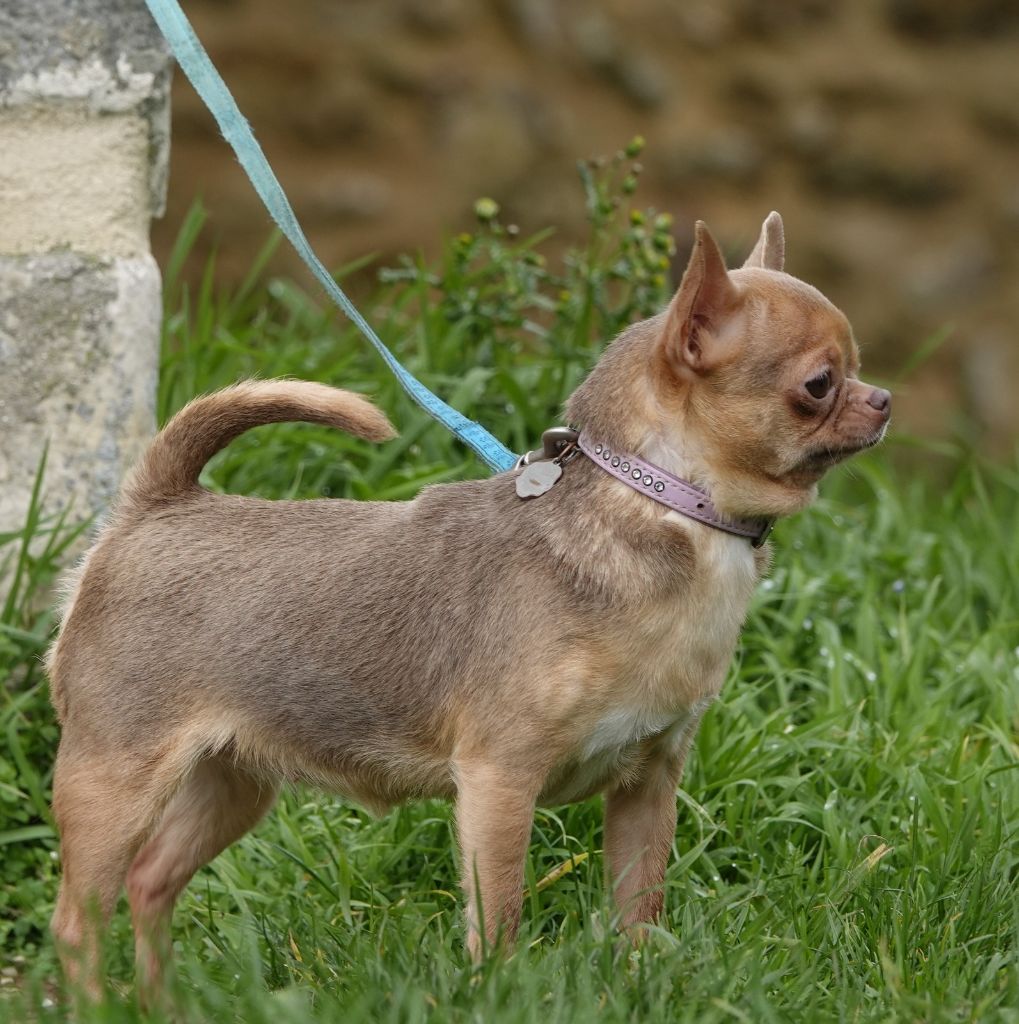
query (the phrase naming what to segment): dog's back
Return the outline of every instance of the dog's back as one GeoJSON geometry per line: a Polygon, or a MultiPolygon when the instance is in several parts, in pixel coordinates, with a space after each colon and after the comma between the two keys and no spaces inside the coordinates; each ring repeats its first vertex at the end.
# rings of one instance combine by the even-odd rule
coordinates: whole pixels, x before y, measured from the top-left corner
{"type": "MultiPolygon", "coordinates": [[[[66,627],[74,616],[84,580],[89,577],[90,603],[101,602],[104,574],[102,552],[109,537],[171,508],[174,502],[203,493],[198,486],[198,475],[211,457],[240,434],[258,425],[288,421],[304,421],[328,425],[370,440],[381,441],[395,436],[395,430],[380,411],[359,395],[312,382],[273,380],[245,382],[192,401],[155,437],[124,484],[109,517],[92,548],[65,579],[61,629],[47,656],[53,703],[61,720],[65,718],[67,700],[63,684],[70,646],[78,644],[78,638],[71,639],[66,627]]],[[[90,616],[81,613],[76,618],[87,621],[90,616]]]]}

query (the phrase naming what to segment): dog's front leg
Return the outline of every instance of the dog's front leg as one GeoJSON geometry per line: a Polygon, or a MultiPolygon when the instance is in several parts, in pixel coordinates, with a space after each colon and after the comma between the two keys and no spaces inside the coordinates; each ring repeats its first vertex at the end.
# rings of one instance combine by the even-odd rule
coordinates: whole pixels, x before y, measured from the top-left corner
{"type": "Polygon", "coordinates": [[[457,764],[457,822],[462,865],[462,881],[467,901],[467,948],[472,959],[478,961],[486,949],[513,942],[520,919],[525,858],[531,833],[537,790],[533,779],[489,763],[457,764]]]}
{"type": "Polygon", "coordinates": [[[674,763],[654,762],[640,781],[628,786],[622,783],[605,794],[605,851],[609,877],[620,914],[620,927],[628,930],[638,925],[657,921],[664,903],[663,884],[676,826],[676,787],[680,773],[674,763]]]}
{"type": "Polygon", "coordinates": [[[664,880],[677,822],[676,793],[690,748],[709,701],[694,706],[672,731],[650,743],[647,760],[639,779],[618,784],[606,791],[604,845],[609,877],[620,914],[620,926],[640,938],[639,924],[656,922],[664,905],[664,880]]]}

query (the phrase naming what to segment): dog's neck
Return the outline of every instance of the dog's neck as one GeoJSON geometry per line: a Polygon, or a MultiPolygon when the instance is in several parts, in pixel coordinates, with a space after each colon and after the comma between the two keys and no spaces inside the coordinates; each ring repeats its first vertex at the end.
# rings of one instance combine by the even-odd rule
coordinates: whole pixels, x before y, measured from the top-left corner
{"type": "Polygon", "coordinates": [[[688,482],[712,495],[718,475],[714,472],[701,444],[694,438],[685,435],[680,431],[666,433],[660,430],[652,430],[647,433],[638,448],[637,454],[675,476],[688,482]]]}
{"type": "Polygon", "coordinates": [[[798,512],[813,499],[814,493],[799,488],[791,489],[780,482],[741,469],[726,457],[724,428],[715,423],[702,424],[688,405],[666,411],[660,409],[655,428],[647,431],[639,454],[675,475],[692,483],[709,494],[716,508],[724,515],[736,517],[761,517],[776,518],[798,512]]]}
{"type": "MultiPolygon", "coordinates": [[[[667,408],[656,387],[651,368],[655,363],[654,349],[658,328],[653,320],[633,326],[612,345],[586,380],[572,396],[567,408],[569,422],[584,428],[586,434],[617,451],[629,452],[704,491],[712,497],[726,477],[710,445],[703,440],[693,411],[685,405],[667,408]]],[[[738,508],[719,509],[727,514],[740,515],[738,508]]]]}
{"type": "Polygon", "coordinates": [[[721,513],[733,516],[748,515],[746,505],[740,500],[742,488],[732,488],[732,472],[722,461],[709,433],[704,431],[687,405],[665,411],[654,396],[652,384],[649,380],[645,386],[652,395],[650,402],[655,406],[654,426],[647,430],[638,447],[637,454],[707,493],[721,513]]]}
{"type": "MultiPolygon", "coordinates": [[[[630,488],[675,512],[714,528],[746,538],[759,547],[769,535],[773,521],[769,518],[752,518],[725,516],[718,511],[706,490],[633,452],[615,450],[581,431],[575,442],[582,452],[609,475],[630,488]]],[[[526,476],[522,480],[526,488],[531,482],[526,476]]]]}
{"type": "Polygon", "coordinates": [[[567,405],[568,422],[583,427],[587,433],[618,451],[629,451],[706,491],[721,514],[734,517],[787,515],[800,510],[812,500],[813,494],[801,488],[793,489],[738,468],[726,455],[726,428],[698,414],[690,383],[671,381],[672,392],[666,397],[655,374],[660,371],[657,350],[664,314],[631,326],[607,349],[590,375],[576,390],[567,405]]]}
{"type": "Polygon", "coordinates": [[[576,390],[567,404],[568,422],[584,427],[589,434],[619,450],[627,450],[696,485],[708,489],[721,478],[713,466],[710,449],[700,441],[692,412],[685,408],[667,410],[654,381],[654,368],[658,362],[656,350],[665,315],[661,315],[633,325],[610,345],[588,377],[576,390]]]}

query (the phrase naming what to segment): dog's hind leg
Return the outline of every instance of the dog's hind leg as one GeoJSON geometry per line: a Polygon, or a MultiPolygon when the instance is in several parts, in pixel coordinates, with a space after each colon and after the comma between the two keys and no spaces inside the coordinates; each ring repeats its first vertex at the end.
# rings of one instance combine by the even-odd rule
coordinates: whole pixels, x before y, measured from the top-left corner
{"type": "Polygon", "coordinates": [[[65,730],[55,768],[53,810],[60,834],[63,875],[51,925],[69,986],[75,996],[98,1000],[102,993],[100,934],[116,904],[129,865],[161,811],[176,781],[166,758],[142,760],[123,753],[92,749],[77,741],[71,730],[65,730]]]}
{"type": "Polygon", "coordinates": [[[274,783],[257,778],[232,764],[223,756],[210,756],[196,763],[169,803],[153,835],[136,856],[128,871],[127,888],[135,933],[139,991],[143,1004],[159,1003],[163,995],[164,973],[171,955],[171,920],[174,902],[196,871],[255,825],[271,807],[278,791],[274,783]]]}

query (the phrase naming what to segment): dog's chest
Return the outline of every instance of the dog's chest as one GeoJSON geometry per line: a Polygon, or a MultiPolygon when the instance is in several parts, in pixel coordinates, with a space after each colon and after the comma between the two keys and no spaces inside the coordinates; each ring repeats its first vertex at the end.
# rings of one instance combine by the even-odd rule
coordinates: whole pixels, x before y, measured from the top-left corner
{"type": "Polygon", "coordinates": [[[605,626],[600,639],[615,655],[612,668],[592,679],[571,756],[555,775],[554,798],[564,801],[579,799],[636,773],[648,756],[672,755],[688,742],[704,711],[718,693],[724,679],[757,578],[752,548],[740,538],[712,534],[699,551],[697,578],[683,595],[642,606],[630,615],[621,615],[605,626]]]}
{"type": "MultiPolygon", "coordinates": [[[[716,696],[734,652],[758,576],[752,547],[743,539],[711,529],[698,545],[696,571],[686,587],[679,594],[642,606],[621,626],[613,640],[621,654],[616,684],[624,689],[627,685],[645,696],[645,705],[680,711],[703,699],[716,696]]],[[[664,519],[679,519],[676,512],[668,512],[664,519]]]]}
{"type": "Polygon", "coordinates": [[[584,740],[580,749],[552,777],[542,799],[550,803],[565,803],[583,799],[639,771],[652,746],[666,754],[680,748],[705,709],[707,701],[677,714],[651,711],[636,707],[617,707],[607,712],[598,719],[584,740]]]}

